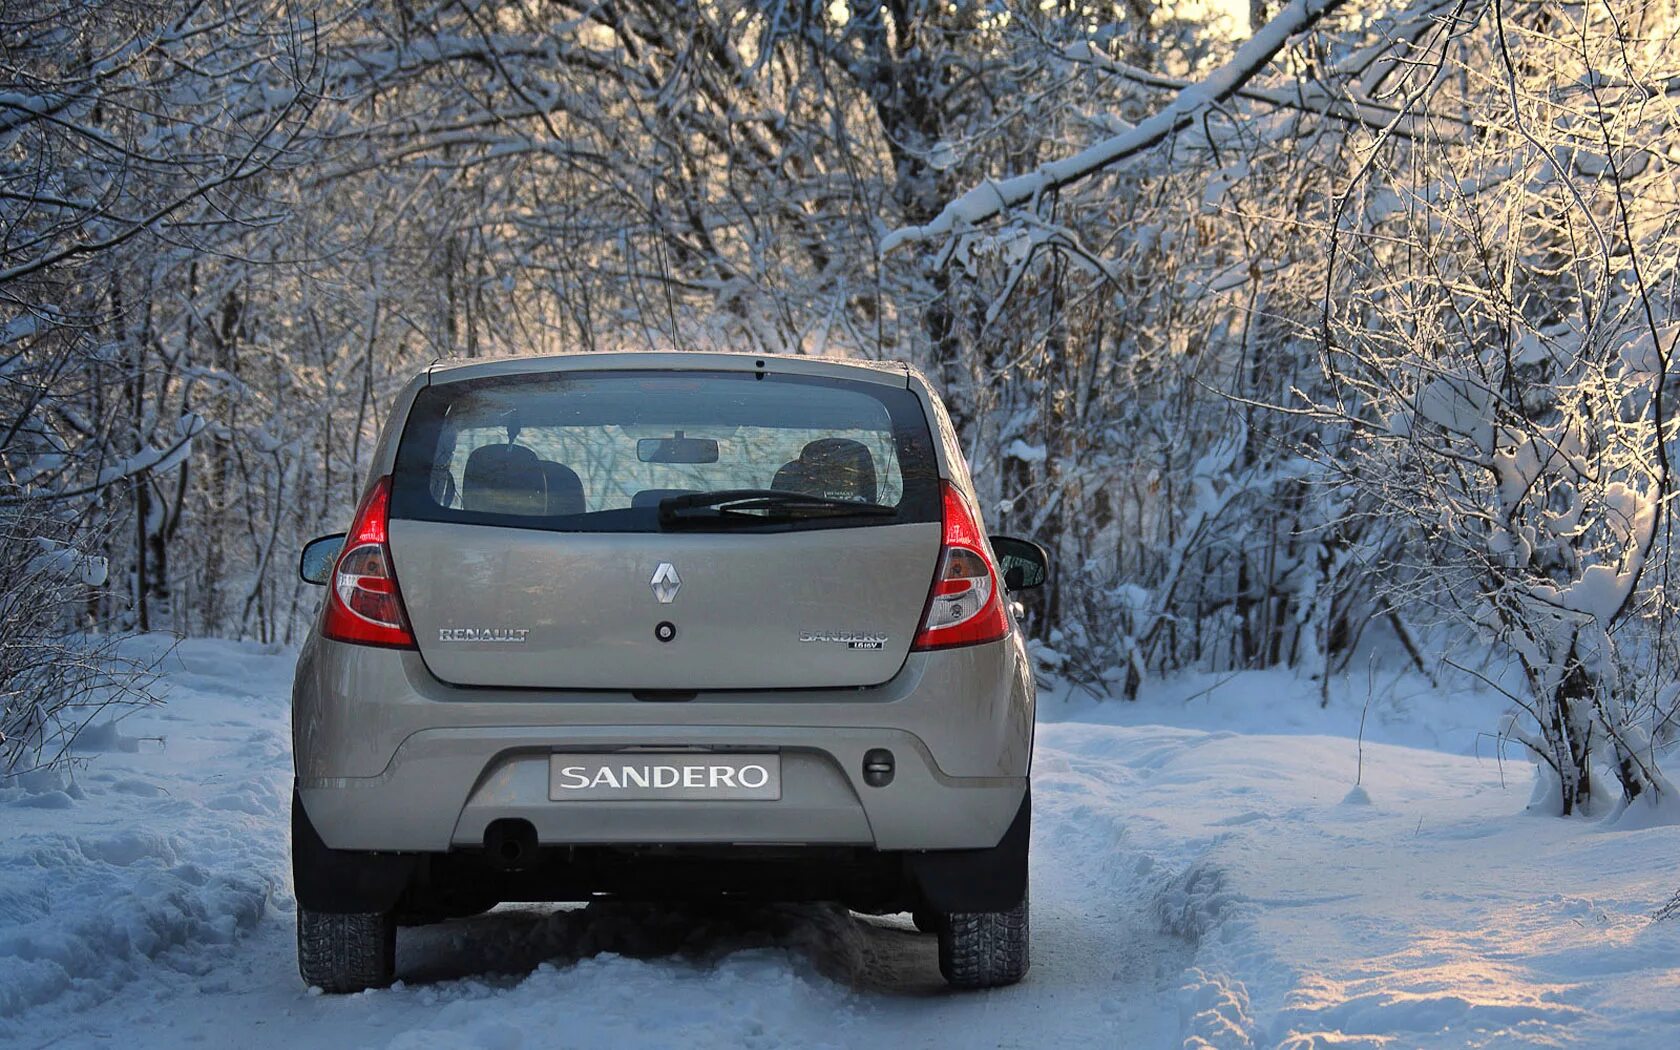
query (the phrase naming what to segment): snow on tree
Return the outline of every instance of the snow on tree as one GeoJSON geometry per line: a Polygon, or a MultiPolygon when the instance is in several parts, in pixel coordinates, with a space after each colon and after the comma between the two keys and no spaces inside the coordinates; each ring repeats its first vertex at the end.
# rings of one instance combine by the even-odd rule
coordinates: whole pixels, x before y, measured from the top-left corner
{"type": "Polygon", "coordinates": [[[1593,803],[1598,763],[1610,766],[1626,803],[1652,796],[1680,805],[1659,767],[1658,739],[1672,720],[1672,700],[1659,702],[1676,676],[1668,635],[1674,600],[1666,589],[1671,529],[1676,272],[1680,225],[1673,212],[1673,164],[1651,152],[1675,132],[1671,111],[1649,105],[1651,77],[1664,67],[1664,47],[1648,33],[1676,17],[1668,4],[1529,12],[1538,22],[1523,24],[1495,0],[1437,45],[1436,60],[1408,74],[1408,94],[1463,114],[1477,127],[1474,139],[1377,144],[1340,199],[1322,320],[1323,364],[1331,383],[1312,408],[1336,437],[1321,458],[1362,510],[1399,523],[1412,540],[1391,577],[1508,648],[1521,664],[1527,686],[1508,730],[1552,773],[1552,801],[1567,815],[1593,803]]]}

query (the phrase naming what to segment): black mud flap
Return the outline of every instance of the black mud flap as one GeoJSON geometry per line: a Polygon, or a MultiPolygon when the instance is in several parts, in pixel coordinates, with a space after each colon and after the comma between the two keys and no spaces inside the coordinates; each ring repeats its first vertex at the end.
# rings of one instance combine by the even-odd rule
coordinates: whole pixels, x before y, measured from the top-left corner
{"type": "Polygon", "coordinates": [[[419,858],[418,854],[389,853],[337,850],[327,847],[310,821],[294,785],[291,835],[294,890],[299,906],[315,912],[339,914],[389,912],[394,910],[413,877],[419,858]]]}
{"type": "Polygon", "coordinates": [[[999,912],[1009,910],[1021,901],[1026,892],[1031,819],[1031,791],[1029,786],[1012,823],[997,846],[987,849],[929,851],[904,854],[907,873],[928,908],[941,913],[999,912]]]}

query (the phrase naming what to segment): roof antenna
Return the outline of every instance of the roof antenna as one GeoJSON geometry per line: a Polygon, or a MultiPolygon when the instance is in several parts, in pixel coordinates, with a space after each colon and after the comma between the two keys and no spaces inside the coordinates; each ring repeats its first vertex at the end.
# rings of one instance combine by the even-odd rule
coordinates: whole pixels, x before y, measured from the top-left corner
{"type": "Polygon", "coordinates": [[[656,239],[654,243],[656,258],[658,262],[671,332],[671,349],[681,349],[677,326],[666,247],[662,239],[656,239]]]}

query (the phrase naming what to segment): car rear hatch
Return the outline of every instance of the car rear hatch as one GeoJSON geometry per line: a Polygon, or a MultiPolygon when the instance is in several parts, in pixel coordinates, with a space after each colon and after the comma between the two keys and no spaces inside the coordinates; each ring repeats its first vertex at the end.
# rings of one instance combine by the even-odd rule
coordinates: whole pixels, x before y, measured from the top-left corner
{"type": "Polygon", "coordinates": [[[940,490],[932,438],[918,399],[908,388],[865,378],[700,370],[642,371],[588,369],[503,375],[435,384],[419,393],[398,448],[388,528],[393,566],[423,659],[441,681],[470,686],[675,691],[857,687],[884,683],[900,670],[921,620],[941,546],[940,490]]]}

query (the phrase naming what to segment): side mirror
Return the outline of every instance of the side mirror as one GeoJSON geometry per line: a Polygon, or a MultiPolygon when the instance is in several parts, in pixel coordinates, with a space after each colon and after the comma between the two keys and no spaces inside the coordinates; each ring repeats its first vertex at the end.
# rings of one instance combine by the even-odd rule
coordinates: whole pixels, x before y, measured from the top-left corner
{"type": "Polygon", "coordinates": [[[314,539],[305,545],[300,556],[298,575],[305,582],[317,585],[325,585],[329,580],[334,565],[346,539],[346,534],[340,533],[314,539]]]}
{"type": "Polygon", "coordinates": [[[991,536],[990,540],[993,551],[1003,572],[1005,587],[1011,592],[1040,587],[1046,582],[1049,565],[1048,555],[1042,546],[1032,541],[1008,536],[991,536]]]}

